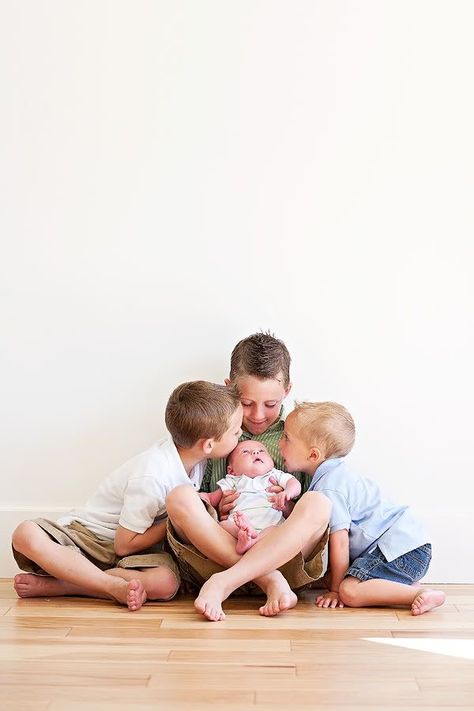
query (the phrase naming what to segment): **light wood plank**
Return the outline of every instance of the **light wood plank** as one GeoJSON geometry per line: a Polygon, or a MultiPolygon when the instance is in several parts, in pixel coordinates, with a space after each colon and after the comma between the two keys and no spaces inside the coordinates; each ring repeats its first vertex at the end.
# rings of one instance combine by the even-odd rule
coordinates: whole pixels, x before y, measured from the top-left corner
{"type": "Polygon", "coordinates": [[[391,711],[422,709],[426,711],[472,710],[474,697],[473,660],[446,655],[454,640],[464,640],[455,649],[467,649],[474,638],[474,586],[443,586],[448,595],[447,605],[417,619],[403,609],[322,610],[314,606],[315,591],[303,593],[296,608],[274,619],[258,616],[261,598],[231,598],[225,605],[227,617],[223,623],[208,623],[194,612],[190,597],[182,597],[166,604],[147,604],[134,614],[111,602],[84,598],[16,599],[11,581],[0,581],[0,707],[2,711],[141,711],[151,709],[209,709],[239,711],[272,707],[273,711],[317,707],[319,711],[360,711],[369,709],[391,711]],[[413,639],[425,641],[421,649],[409,647],[413,639]],[[398,645],[382,643],[395,639],[398,645]]]}

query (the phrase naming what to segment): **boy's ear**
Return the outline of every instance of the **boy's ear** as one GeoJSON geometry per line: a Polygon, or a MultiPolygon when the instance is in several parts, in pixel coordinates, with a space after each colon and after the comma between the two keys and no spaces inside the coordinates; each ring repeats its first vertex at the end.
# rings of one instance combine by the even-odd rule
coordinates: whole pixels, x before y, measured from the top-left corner
{"type": "Polygon", "coordinates": [[[315,447],[311,447],[310,452],[309,459],[311,460],[312,464],[316,465],[320,462],[322,458],[322,454],[320,449],[315,447]]]}
{"type": "Polygon", "coordinates": [[[292,383],[289,383],[286,389],[285,390],[285,397],[284,395],[285,399],[289,394],[292,388],[292,383]]]}
{"type": "Polygon", "coordinates": [[[207,457],[211,454],[214,447],[215,441],[213,438],[210,438],[202,440],[202,448],[207,457]]]}

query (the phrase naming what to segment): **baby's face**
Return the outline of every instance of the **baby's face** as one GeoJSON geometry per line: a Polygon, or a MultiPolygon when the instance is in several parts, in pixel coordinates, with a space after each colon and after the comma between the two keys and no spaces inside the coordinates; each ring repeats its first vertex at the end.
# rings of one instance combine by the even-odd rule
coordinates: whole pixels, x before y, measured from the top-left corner
{"type": "Polygon", "coordinates": [[[248,440],[250,441],[244,441],[238,444],[229,457],[227,470],[230,475],[245,475],[252,478],[266,474],[274,467],[273,461],[264,445],[257,441],[248,440]]]}

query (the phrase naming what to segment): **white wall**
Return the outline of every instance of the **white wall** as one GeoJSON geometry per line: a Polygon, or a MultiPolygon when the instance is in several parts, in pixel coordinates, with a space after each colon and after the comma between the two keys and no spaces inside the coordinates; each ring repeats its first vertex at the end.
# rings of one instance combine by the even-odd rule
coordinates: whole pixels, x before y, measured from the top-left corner
{"type": "Polygon", "coordinates": [[[319,2],[313,0],[124,2],[24,0],[0,5],[0,159],[2,451],[1,455],[0,576],[14,573],[8,538],[15,521],[38,512],[57,511],[81,503],[106,473],[164,433],[163,411],[169,393],[180,381],[198,378],[224,380],[233,344],[259,328],[270,329],[285,340],[293,356],[294,395],[299,398],[339,400],[351,409],[360,430],[352,460],[400,500],[412,503],[434,532],[435,556],[429,579],[440,582],[474,582],[471,537],[473,356],[472,207],[474,148],[472,3],[426,0],[319,2]]]}

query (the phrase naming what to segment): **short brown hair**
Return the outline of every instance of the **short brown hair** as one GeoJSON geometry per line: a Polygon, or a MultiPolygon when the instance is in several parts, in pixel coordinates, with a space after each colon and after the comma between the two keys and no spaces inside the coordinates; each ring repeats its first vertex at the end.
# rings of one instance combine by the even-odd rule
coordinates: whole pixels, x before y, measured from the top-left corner
{"type": "Polygon", "coordinates": [[[213,438],[219,440],[230,426],[230,420],[240,403],[240,399],[236,387],[220,385],[205,381],[190,381],[182,384],[175,388],[168,401],[165,413],[166,426],[176,446],[187,448],[193,447],[199,439],[213,438]]]}
{"type": "Polygon", "coordinates": [[[293,413],[297,419],[299,427],[299,437],[308,445],[320,448],[325,459],[346,456],[352,449],[355,439],[355,424],[352,417],[345,407],[335,402],[303,402],[296,403],[293,413]]]}
{"type": "Polygon", "coordinates": [[[231,358],[230,378],[234,383],[239,376],[252,376],[263,379],[277,378],[281,371],[283,375],[283,384],[286,389],[290,383],[290,377],[289,373],[291,358],[287,348],[283,341],[275,337],[270,331],[255,333],[237,343],[232,352],[231,358]]]}

